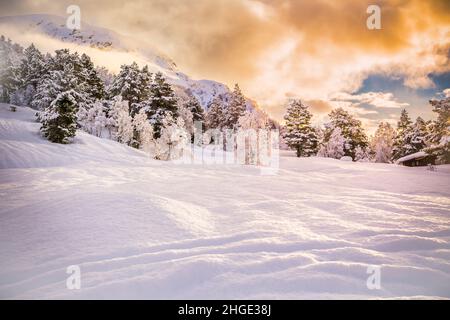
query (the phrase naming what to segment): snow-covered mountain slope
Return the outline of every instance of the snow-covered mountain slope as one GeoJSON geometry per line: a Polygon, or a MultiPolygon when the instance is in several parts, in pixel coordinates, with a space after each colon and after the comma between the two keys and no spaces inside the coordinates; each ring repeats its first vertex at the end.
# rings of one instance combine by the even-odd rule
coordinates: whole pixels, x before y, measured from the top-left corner
{"type": "Polygon", "coordinates": [[[34,122],[33,110],[19,107],[14,114],[2,103],[0,113],[0,298],[244,298],[406,298],[431,297],[450,298],[450,174],[447,167],[439,167],[435,173],[422,168],[409,168],[392,165],[345,162],[322,158],[297,159],[290,152],[282,155],[278,176],[261,176],[256,168],[248,166],[189,166],[151,160],[142,152],[79,132],[74,143],[67,145],[51,144],[38,135],[39,124],[34,122]],[[81,290],[66,289],[67,266],[78,265],[81,271],[81,290]],[[368,266],[380,266],[381,290],[369,290],[366,285],[368,266]]]}
{"type": "MultiPolygon", "coordinates": [[[[107,29],[93,26],[83,22],[80,30],[71,30],[66,27],[66,19],[60,16],[41,14],[32,15],[10,16],[0,17],[0,33],[25,46],[33,42],[39,49],[50,52],[58,48],[63,48],[68,46],[72,49],[89,54],[97,64],[105,66],[116,71],[122,63],[130,63],[135,60],[141,65],[147,64],[152,72],[162,72],[172,84],[180,90],[188,91],[196,96],[205,109],[209,103],[216,95],[226,96],[231,90],[224,84],[211,80],[194,80],[179,70],[176,65],[170,58],[158,51],[154,44],[134,39],[129,36],[124,36],[107,29]],[[51,44],[46,40],[52,39],[51,44]]],[[[253,108],[258,107],[254,101],[248,100],[248,107],[253,108]]]]}

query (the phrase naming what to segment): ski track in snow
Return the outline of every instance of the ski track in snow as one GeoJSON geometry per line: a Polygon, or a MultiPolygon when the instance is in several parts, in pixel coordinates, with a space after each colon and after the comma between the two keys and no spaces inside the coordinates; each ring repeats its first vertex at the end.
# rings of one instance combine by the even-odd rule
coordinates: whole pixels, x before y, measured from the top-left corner
{"type": "Polygon", "coordinates": [[[66,145],[51,144],[40,137],[31,109],[21,108],[12,114],[3,103],[0,110],[0,298],[59,298],[66,299],[99,298],[209,299],[222,298],[262,299],[299,298],[450,298],[450,171],[448,166],[439,167],[438,172],[380,164],[351,163],[319,158],[297,159],[290,153],[283,153],[278,176],[261,176],[257,168],[246,166],[189,166],[151,160],[143,153],[111,141],[98,138],[79,132],[74,144],[66,145]],[[66,290],[66,267],[77,264],[81,269],[81,290],[66,290]],[[381,266],[381,290],[368,290],[366,284],[368,265],[381,266]]]}

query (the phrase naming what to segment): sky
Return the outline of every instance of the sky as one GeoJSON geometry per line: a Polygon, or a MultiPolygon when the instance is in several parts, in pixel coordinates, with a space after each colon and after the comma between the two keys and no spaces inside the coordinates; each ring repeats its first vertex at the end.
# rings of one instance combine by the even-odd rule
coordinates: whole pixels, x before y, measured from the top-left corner
{"type": "Polygon", "coordinates": [[[298,0],[113,0],[102,1],[0,0],[1,15],[15,15],[37,13],[46,13],[65,16],[67,5],[75,4],[80,7],[83,21],[113,30],[119,33],[148,41],[175,61],[179,69],[195,78],[217,80],[231,86],[238,82],[244,93],[277,119],[282,120],[288,98],[299,98],[310,105],[317,121],[322,121],[333,107],[342,106],[359,118],[369,131],[373,131],[381,120],[396,123],[402,108],[406,108],[413,118],[420,116],[428,120],[434,116],[427,101],[433,98],[443,98],[450,87],[450,1],[446,0],[339,0],[302,1],[298,0]],[[365,23],[370,15],[366,11],[370,4],[377,4],[381,10],[381,30],[369,30],[365,23]]]}

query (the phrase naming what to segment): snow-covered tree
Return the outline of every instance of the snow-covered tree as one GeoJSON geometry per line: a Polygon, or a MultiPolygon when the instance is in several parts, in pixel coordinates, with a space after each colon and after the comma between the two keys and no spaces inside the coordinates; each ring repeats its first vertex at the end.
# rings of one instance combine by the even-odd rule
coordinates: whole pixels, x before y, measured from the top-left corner
{"type": "Polygon", "coordinates": [[[119,124],[118,120],[119,118],[119,114],[124,113],[129,114],[128,102],[123,100],[121,96],[117,96],[112,99],[108,101],[108,108],[106,108],[106,124],[105,126],[107,130],[110,139],[118,141],[122,141],[121,140],[118,134],[118,128],[119,124]]]}
{"type": "Polygon", "coordinates": [[[47,63],[48,72],[42,77],[37,87],[36,93],[33,98],[31,105],[34,109],[42,110],[49,106],[54,99],[61,93],[71,90],[77,93],[73,96],[76,100],[76,107],[78,108],[83,107],[88,108],[89,104],[92,103],[84,89],[83,81],[79,73],[81,66],[79,55],[76,53],[71,54],[68,49],[63,49],[55,51],[55,56],[50,57],[47,63]]]}
{"type": "Polygon", "coordinates": [[[190,141],[187,131],[185,130],[183,121],[180,116],[178,119],[174,119],[171,113],[167,113],[162,122],[161,131],[160,137],[156,140],[154,154],[154,158],[161,160],[174,160],[180,158],[183,154],[184,151],[189,147],[190,141]]]}
{"type": "Polygon", "coordinates": [[[82,86],[82,89],[87,96],[92,102],[99,99],[103,99],[105,95],[104,83],[98,75],[93,63],[88,55],[82,53],[80,60],[81,69],[79,72],[78,77],[80,78],[80,82],[82,86]]]}
{"type": "Polygon", "coordinates": [[[339,159],[346,155],[345,151],[348,150],[348,139],[344,137],[344,136],[340,127],[336,126],[331,132],[328,139],[322,144],[318,153],[319,156],[332,158],[339,159]]]}
{"type": "MultiPolygon", "coordinates": [[[[4,36],[0,36],[0,101],[5,102],[10,102],[10,98],[14,95],[15,91],[21,87],[22,83],[20,75],[20,69],[19,67],[22,56],[23,48],[16,44],[13,44],[10,39],[6,40],[4,36]]],[[[14,98],[16,101],[20,99],[17,95],[14,98]]]]}
{"type": "Polygon", "coordinates": [[[346,142],[344,146],[344,156],[349,156],[355,161],[355,151],[358,146],[362,149],[366,149],[368,146],[368,139],[362,127],[361,121],[356,119],[346,111],[341,108],[333,109],[329,115],[330,122],[325,125],[324,138],[321,144],[326,145],[331,137],[336,128],[340,128],[340,134],[345,138],[346,142]]]}
{"type": "Polygon", "coordinates": [[[138,112],[140,108],[140,104],[148,99],[150,94],[149,87],[151,79],[151,75],[146,66],[140,70],[138,64],[134,62],[130,65],[122,65],[119,74],[114,79],[108,90],[108,95],[110,99],[116,96],[122,96],[123,100],[128,101],[130,111],[133,115],[138,112]]]}
{"type": "Polygon", "coordinates": [[[152,150],[154,146],[153,128],[148,119],[145,110],[141,109],[133,118],[132,122],[134,129],[134,138],[133,143],[135,148],[139,148],[148,151],[152,150]]]}
{"type": "Polygon", "coordinates": [[[399,120],[397,124],[396,137],[394,142],[392,159],[396,160],[400,158],[413,153],[417,151],[412,144],[413,132],[413,127],[412,122],[407,111],[403,109],[399,120]]]}
{"type": "Polygon", "coordinates": [[[208,110],[205,117],[206,127],[209,129],[217,129],[221,130],[225,125],[225,113],[223,101],[219,96],[216,96],[210,103],[208,106],[208,110]]]}
{"type": "Polygon", "coordinates": [[[11,103],[28,106],[30,105],[37,88],[38,84],[47,71],[47,67],[44,55],[32,44],[24,50],[22,58],[17,68],[18,78],[17,84],[17,89],[14,93],[11,103]]]}
{"type": "Polygon", "coordinates": [[[68,143],[72,137],[74,137],[76,133],[76,98],[77,92],[70,90],[59,94],[43,112],[41,112],[40,117],[42,125],[40,129],[44,137],[45,137],[50,141],[56,143],[68,143]]]}
{"type": "Polygon", "coordinates": [[[133,145],[134,129],[133,122],[133,118],[130,116],[128,106],[124,105],[127,106],[118,110],[117,117],[117,130],[115,134],[117,141],[129,145],[133,145]]]}
{"type": "Polygon", "coordinates": [[[435,156],[438,163],[450,163],[450,97],[440,100],[431,100],[430,103],[433,108],[433,112],[437,113],[437,118],[432,124],[428,135],[428,139],[430,146],[425,151],[430,154],[435,156]]]}
{"type": "Polygon", "coordinates": [[[416,121],[412,127],[411,138],[411,144],[413,148],[413,152],[415,152],[422,151],[426,146],[426,140],[428,135],[426,122],[420,117],[419,116],[416,120],[416,121]]]}
{"type": "Polygon", "coordinates": [[[390,163],[391,161],[395,136],[396,134],[394,129],[389,123],[385,122],[381,122],[378,127],[371,141],[371,148],[373,156],[373,161],[379,163],[390,163]]]}
{"type": "Polygon", "coordinates": [[[178,115],[178,105],[176,97],[171,85],[167,82],[162,73],[158,72],[155,75],[150,87],[150,98],[145,102],[143,107],[149,118],[154,129],[154,137],[159,139],[161,132],[161,128],[163,124],[163,120],[170,114],[173,119],[177,119],[178,115]]]}
{"type": "Polygon", "coordinates": [[[370,156],[370,149],[366,147],[367,148],[362,148],[361,146],[357,146],[355,149],[355,154],[354,161],[359,162],[369,162],[371,157],[370,156]]]}
{"type": "Polygon", "coordinates": [[[314,127],[311,126],[311,122],[312,114],[309,112],[308,107],[299,100],[291,100],[287,108],[287,112],[284,118],[286,122],[285,127],[284,139],[290,148],[295,150],[297,157],[307,157],[317,154],[318,140],[314,127]]]}
{"type": "Polygon", "coordinates": [[[183,120],[185,128],[191,137],[191,141],[193,139],[194,131],[195,130],[194,123],[194,116],[191,110],[189,103],[180,103],[178,110],[179,117],[183,120]]]}
{"type": "Polygon", "coordinates": [[[224,126],[231,129],[236,129],[238,126],[238,121],[241,116],[243,116],[246,110],[246,101],[240,89],[238,84],[236,84],[232,93],[230,101],[224,114],[224,126]]]}
{"type": "Polygon", "coordinates": [[[107,126],[108,120],[106,116],[104,102],[98,99],[91,107],[87,109],[84,107],[80,107],[77,114],[78,123],[83,130],[91,134],[99,137],[103,137],[103,133],[107,126]]]}

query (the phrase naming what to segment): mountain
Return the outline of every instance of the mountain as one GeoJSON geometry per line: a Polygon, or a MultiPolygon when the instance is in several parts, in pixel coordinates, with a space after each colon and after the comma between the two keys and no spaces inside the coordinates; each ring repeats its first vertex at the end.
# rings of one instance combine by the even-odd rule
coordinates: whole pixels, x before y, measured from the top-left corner
{"type": "MultiPolygon", "coordinates": [[[[205,109],[215,96],[221,95],[225,100],[232,91],[224,84],[211,80],[197,80],[193,79],[178,69],[174,61],[162,53],[152,44],[139,41],[129,36],[125,36],[111,30],[95,26],[82,22],[80,30],[72,30],[66,27],[66,18],[58,16],[45,14],[33,14],[31,15],[9,16],[0,17],[0,27],[1,33],[26,47],[32,42],[41,50],[45,52],[51,52],[56,49],[69,46],[76,51],[89,54],[97,65],[108,62],[108,57],[105,52],[114,52],[124,56],[123,64],[135,61],[142,65],[147,64],[151,72],[162,72],[171,84],[175,86],[176,90],[193,94],[205,109]],[[97,54],[101,57],[96,59],[97,54]]],[[[254,109],[258,106],[254,101],[247,99],[247,109],[254,109]]]]}

